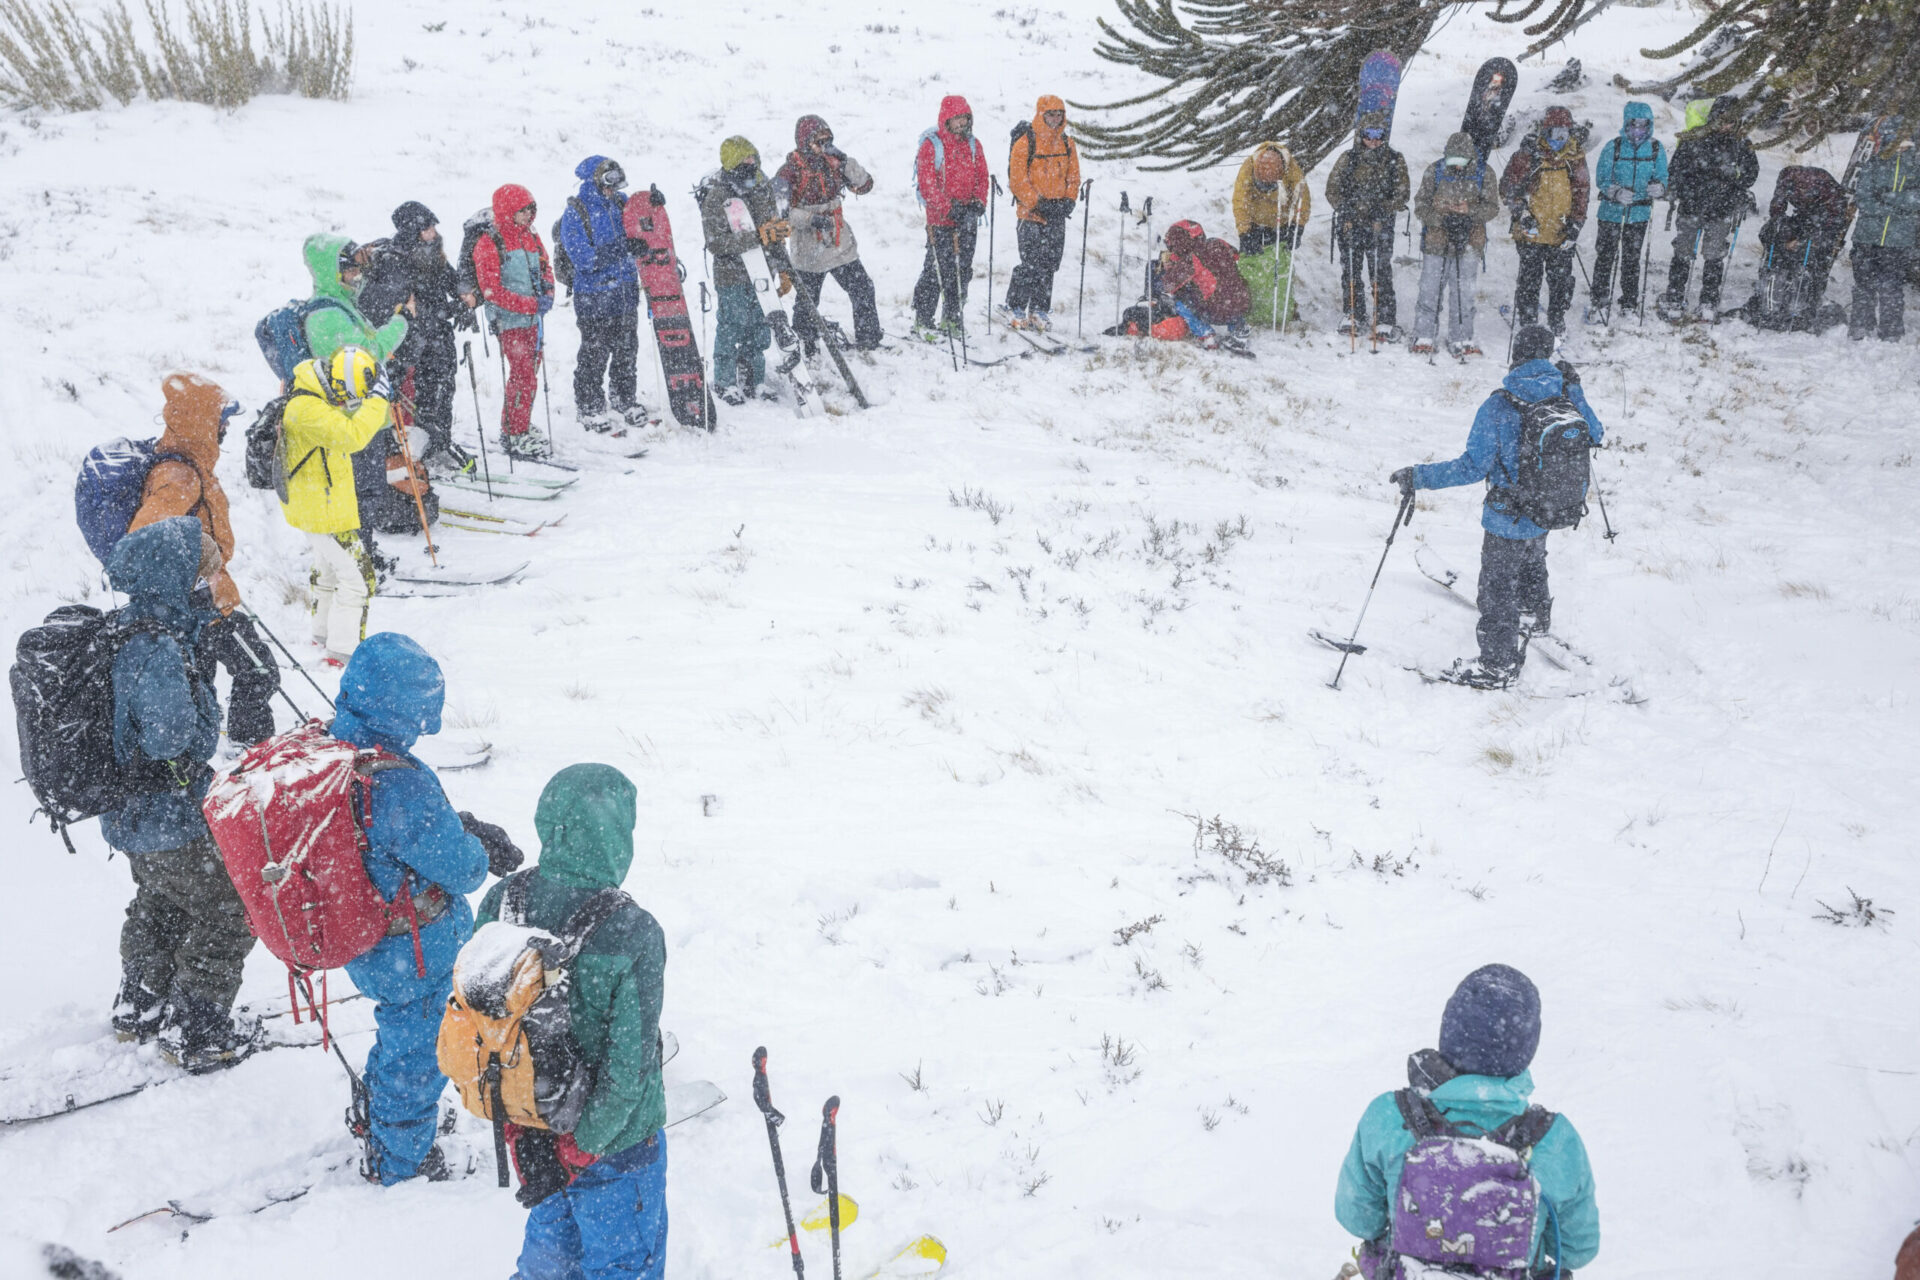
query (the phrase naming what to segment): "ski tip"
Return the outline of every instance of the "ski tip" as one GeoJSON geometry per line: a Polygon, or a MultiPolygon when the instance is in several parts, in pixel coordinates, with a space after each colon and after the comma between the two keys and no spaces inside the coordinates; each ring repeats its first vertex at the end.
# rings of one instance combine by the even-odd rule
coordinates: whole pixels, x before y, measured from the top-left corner
{"type": "Polygon", "coordinates": [[[933,1276],[943,1269],[948,1257],[946,1246],[934,1236],[923,1235],[900,1250],[885,1264],[873,1274],[872,1280],[892,1280],[896,1278],[933,1276]]]}

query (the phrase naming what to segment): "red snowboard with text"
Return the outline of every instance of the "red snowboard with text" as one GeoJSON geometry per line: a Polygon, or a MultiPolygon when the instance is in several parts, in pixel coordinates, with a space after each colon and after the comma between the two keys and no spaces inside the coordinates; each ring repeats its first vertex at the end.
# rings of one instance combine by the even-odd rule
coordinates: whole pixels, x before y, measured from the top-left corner
{"type": "Polygon", "coordinates": [[[682,426],[712,430],[715,424],[711,399],[706,386],[703,367],[684,294],[684,274],[677,258],[663,194],[657,186],[626,201],[623,223],[629,246],[633,252],[654,327],[671,413],[682,426]]]}

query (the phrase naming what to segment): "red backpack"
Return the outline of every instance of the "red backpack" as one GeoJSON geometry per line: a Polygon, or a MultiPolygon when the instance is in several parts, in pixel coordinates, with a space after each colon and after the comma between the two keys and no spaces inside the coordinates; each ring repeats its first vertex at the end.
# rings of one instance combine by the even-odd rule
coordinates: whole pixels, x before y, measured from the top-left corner
{"type": "MultiPolygon", "coordinates": [[[[386,937],[411,932],[419,973],[425,974],[419,936],[420,921],[410,875],[390,903],[382,897],[367,875],[363,856],[369,847],[375,775],[385,770],[413,766],[381,748],[363,749],[331,737],[319,720],[312,721],[251,747],[231,773],[214,781],[201,807],[256,938],[288,966],[290,995],[307,974],[341,966],[366,953],[386,937]]],[[[446,896],[434,885],[427,897],[446,896]]]]}

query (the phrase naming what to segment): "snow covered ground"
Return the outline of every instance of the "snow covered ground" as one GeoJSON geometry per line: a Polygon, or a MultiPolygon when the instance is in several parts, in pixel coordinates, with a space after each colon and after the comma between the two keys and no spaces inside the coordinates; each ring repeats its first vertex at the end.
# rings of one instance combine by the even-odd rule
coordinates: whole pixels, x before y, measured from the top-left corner
{"type": "MultiPolygon", "coordinates": [[[[377,601],[374,625],[419,637],[448,670],[448,738],[492,742],[488,768],[445,776],[448,793],[533,846],[532,801],[561,765],[604,759],[641,786],[640,855],[628,887],[667,929],[674,1078],[718,1080],[733,1100],[671,1134],[672,1273],[738,1277],[787,1272],[763,1126],[749,1099],[750,1051],[769,1045],[795,1187],[805,1180],[817,1102],[840,1093],[842,1183],[862,1209],[844,1244],[853,1276],[923,1230],[946,1240],[954,1276],[1332,1275],[1351,1244],[1330,1215],[1333,1180],[1359,1112],[1435,1034],[1457,978],[1492,959],[1530,972],[1546,1001],[1537,1099],[1573,1118],[1592,1153],[1604,1226],[1596,1276],[1883,1275],[1920,1202],[1913,794],[1920,625],[1912,345],[1631,326],[1573,341],[1611,445],[1599,464],[1614,527],[1553,536],[1555,623],[1596,665],[1563,673],[1537,660],[1508,694],[1428,686],[1401,666],[1471,652],[1473,615],[1415,571],[1418,540],[1473,578],[1478,493],[1429,493],[1393,553],[1341,691],[1307,628],[1350,626],[1392,513],[1391,468],[1456,452],[1499,367],[1352,354],[1337,337],[1320,168],[1300,282],[1310,333],[1259,337],[1257,362],[1100,339],[1097,352],[952,372],[944,352],[902,348],[858,369],[877,405],[798,421],[781,405],[734,411],[713,439],[658,429],[638,462],[591,454],[570,410],[571,320],[553,317],[554,434],[588,474],[559,504],[566,522],[530,540],[446,533],[445,558],[461,568],[534,561],[523,582],[469,599],[377,601]]],[[[159,378],[178,366],[208,371],[254,407],[273,391],[250,334],[263,311],[307,290],[297,250],[311,230],[385,235],[392,206],[420,198],[453,226],[503,180],[529,184],[552,221],[581,156],[604,151],[665,192],[697,280],[697,220],[687,190],[736,131],[776,162],[800,113],[819,111],[880,184],[850,207],[890,330],[904,333],[922,233],[907,182],[913,144],[943,92],[967,93],[992,154],[1041,92],[1100,102],[1134,87],[1091,53],[1104,0],[1016,8],[714,3],[542,10],[436,2],[359,8],[356,97],[348,105],[265,98],[230,116],[176,103],[0,124],[0,398],[6,635],[101,587],[71,518],[70,478],[92,443],[156,430],[159,378]]],[[[490,1178],[373,1191],[345,1172],[344,1078],[320,1052],[294,1050],[0,1137],[0,1272],[30,1275],[51,1241],[138,1278],[510,1273],[524,1214],[490,1178]],[[316,1183],[314,1192],[257,1213],[106,1229],[169,1200],[242,1207],[316,1183]]],[[[0,791],[11,856],[0,1071],[103,1034],[128,873],[89,827],[69,859],[15,787],[0,791]]],[[[1481,58],[1522,47],[1514,31],[1462,12],[1406,76],[1395,139],[1415,167],[1437,157],[1481,58]]],[[[1231,171],[1149,175],[1095,164],[1087,329],[1112,323],[1118,192],[1225,231],[1231,171]]],[[[229,456],[243,590],[283,639],[302,642],[303,547],[229,456]]],[[[1609,79],[1692,22],[1691,10],[1617,8],[1575,38],[1591,84],[1570,101],[1607,138],[1624,101],[1609,79]]],[[[1513,252],[1494,239],[1480,337],[1497,354],[1513,252]]],[[[285,979],[256,951],[244,995],[272,1005],[285,979]]],[[[364,1005],[339,1011],[350,1058],[371,1042],[364,1005]]],[[[1731,304],[1753,280],[1752,222],[1728,278],[1731,304]]],[[[1517,112],[1545,106],[1539,62],[1525,66],[1517,112]]],[[[1055,315],[1073,315],[1072,257],[1055,315]]],[[[1670,141],[1680,104],[1655,106],[1670,141]]]]}

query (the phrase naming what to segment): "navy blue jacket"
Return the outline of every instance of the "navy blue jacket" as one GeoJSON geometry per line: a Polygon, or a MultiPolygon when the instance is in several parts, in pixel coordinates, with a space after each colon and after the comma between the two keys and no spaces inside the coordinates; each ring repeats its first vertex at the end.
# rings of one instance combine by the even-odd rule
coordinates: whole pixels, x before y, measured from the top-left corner
{"type": "Polygon", "coordinates": [[[627,248],[623,221],[626,196],[618,193],[610,200],[592,180],[595,172],[608,158],[596,154],[582,161],[574,170],[583,183],[559,222],[559,240],[572,265],[574,275],[572,287],[576,315],[582,319],[598,319],[637,310],[639,298],[637,267],[627,248]],[[587,214],[585,223],[574,206],[576,202],[587,214]]]}
{"type": "MultiPolygon", "coordinates": [[[[1504,396],[1496,393],[1485,400],[1473,423],[1464,453],[1449,462],[1421,464],[1413,468],[1415,489],[1455,487],[1485,481],[1490,491],[1482,512],[1482,525],[1488,532],[1514,541],[1543,537],[1546,531],[1523,517],[1511,514],[1491,496],[1493,490],[1513,485],[1518,475],[1520,413],[1504,396]]],[[[1588,423],[1596,446],[1603,440],[1603,429],[1577,382],[1568,387],[1558,367],[1546,359],[1532,359],[1513,368],[1503,381],[1504,388],[1523,402],[1534,403],[1559,395],[1563,389],[1588,423]]]]}
{"type": "Polygon", "coordinates": [[[343,676],[331,733],[360,748],[381,747],[407,760],[413,768],[381,770],[373,784],[366,869],[375,889],[390,900],[411,874],[413,894],[438,884],[452,899],[445,913],[420,930],[427,977],[418,976],[411,935],[389,937],[345,967],[357,987],[384,1002],[407,1001],[431,990],[451,972],[460,947],[472,935],[473,917],[464,895],[480,888],[489,869],[483,845],[466,831],[432,770],[409,752],[419,736],[439,732],[444,686],[439,666],[414,640],[396,633],[378,633],[359,644],[343,676]]]}
{"type": "MultiPolygon", "coordinates": [[[[199,766],[211,758],[219,742],[220,708],[212,685],[191,677],[188,670],[199,629],[215,615],[195,610],[191,600],[201,564],[202,525],[195,516],[181,516],[159,521],[122,538],[106,561],[110,585],[130,598],[119,617],[158,623],[162,634],[140,633],[126,641],[116,658],[113,670],[115,756],[124,764],[143,758],[158,761],[183,757],[199,766]]],[[[200,809],[211,774],[203,768],[191,787],[133,797],[121,809],[101,815],[102,835],[111,847],[132,855],[179,848],[211,837],[200,809]]]]}

